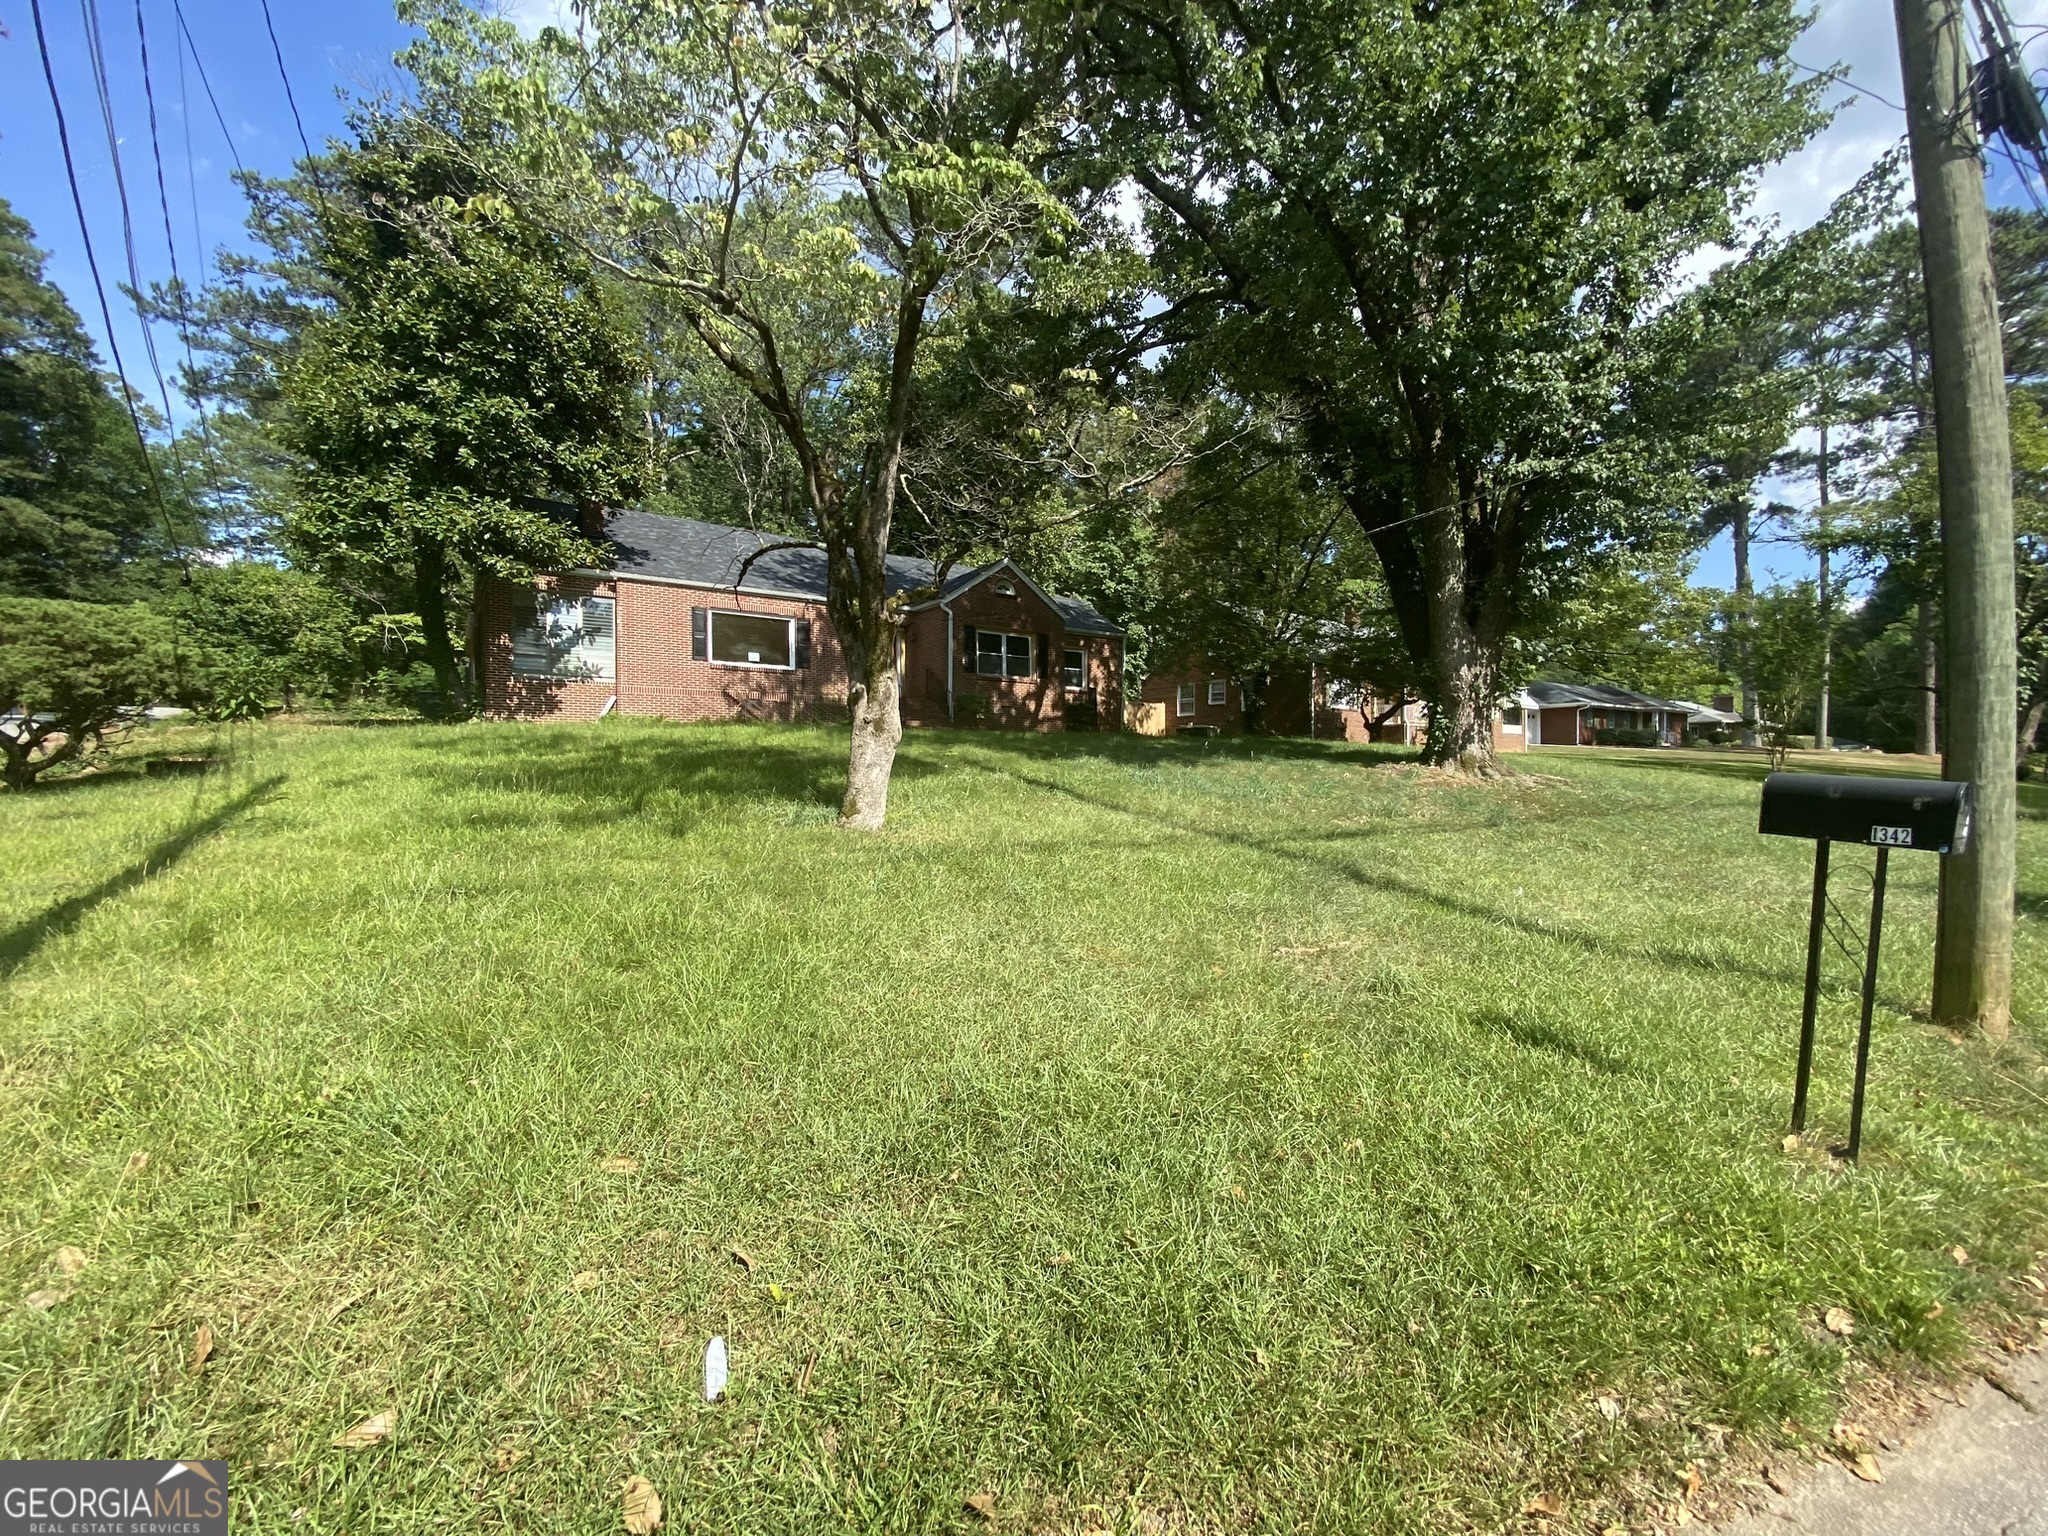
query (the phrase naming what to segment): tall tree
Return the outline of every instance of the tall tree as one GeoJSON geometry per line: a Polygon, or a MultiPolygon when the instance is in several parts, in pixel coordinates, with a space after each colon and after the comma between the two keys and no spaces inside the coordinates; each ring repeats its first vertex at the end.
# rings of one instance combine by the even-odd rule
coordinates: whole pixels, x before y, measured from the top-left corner
{"type": "Polygon", "coordinates": [[[1632,342],[1691,252],[1734,237],[1737,213],[1758,171],[1801,141],[1819,119],[1785,52],[1804,20],[1790,0],[1615,0],[1587,5],[1544,0],[1433,7],[1320,0],[1285,8],[1199,0],[1149,7],[1111,0],[1096,11],[1087,55],[1088,111],[1104,178],[1127,176],[1141,189],[1169,303],[1153,323],[1160,341],[1200,341],[1243,388],[1290,394],[1310,420],[1353,515],[1377,552],[1410,649],[1430,678],[1433,758],[1490,767],[1492,711],[1533,568],[1626,534],[1633,515],[1668,516],[1678,482],[1656,477],[1656,444],[1615,430],[1642,353],[1632,342]]]}
{"type": "Polygon", "coordinates": [[[0,198],[0,594],[104,600],[137,594],[162,581],[168,538],[132,422],[100,366],[78,316],[46,275],[30,226],[0,198]]]}
{"type": "Polygon", "coordinates": [[[412,124],[365,113],[357,119],[358,144],[338,149],[305,184],[312,258],[332,296],[332,308],[307,324],[284,372],[285,440],[303,461],[288,534],[296,547],[316,553],[345,552],[405,575],[444,715],[460,707],[465,692],[450,625],[450,588],[464,569],[506,576],[602,563],[594,515],[632,494],[645,457],[637,389],[642,371],[595,274],[573,254],[477,194],[458,164],[412,124]]]}
{"type": "Polygon", "coordinates": [[[901,729],[896,653],[908,593],[891,590],[886,567],[914,409],[919,356],[932,318],[966,288],[999,280],[1072,221],[1034,172],[1061,107],[1061,80],[1020,57],[1002,12],[973,5],[918,9],[882,0],[786,5],[750,0],[714,8],[590,0],[575,38],[549,28],[533,41],[444,0],[407,9],[428,33],[410,59],[428,101],[469,101],[464,120],[504,126],[462,141],[475,166],[533,223],[575,241],[614,276],[655,289],[774,424],[799,472],[807,535],[826,551],[828,608],[852,677],[852,726],[843,825],[880,828],[901,729]]]}

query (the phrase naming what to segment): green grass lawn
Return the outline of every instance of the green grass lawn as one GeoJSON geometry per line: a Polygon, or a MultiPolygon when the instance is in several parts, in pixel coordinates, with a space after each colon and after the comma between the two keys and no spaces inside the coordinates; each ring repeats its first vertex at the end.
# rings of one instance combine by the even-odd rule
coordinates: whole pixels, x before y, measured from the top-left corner
{"type": "MultiPolygon", "coordinates": [[[[242,1531],[617,1531],[623,1478],[651,1478],[676,1532],[945,1531],[979,1524],[962,1498],[992,1493],[1002,1530],[1403,1531],[1515,1528],[1534,1495],[1564,1493],[1582,1530],[1747,1442],[1824,1437],[1858,1371],[1955,1362],[2048,1233],[2048,804],[2024,796],[2018,1035],[2004,1046],[1958,1040],[1924,1022],[1935,860],[1895,857],[1863,1166],[1784,1149],[1812,849],[1755,835],[1757,766],[1683,754],[1539,753],[1535,781],[1454,785],[1371,748],[920,733],[905,744],[887,833],[863,838],[832,826],[844,749],[837,732],[608,722],[593,727],[245,727],[228,773],[184,780],[108,774],[0,803],[0,1457],[225,1456],[242,1531]],[[700,1360],[711,1334],[731,1342],[730,1398],[703,1403],[700,1360]],[[397,1428],[373,1448],[335,1450],[334,1436],[387,1409],[397,1428]],[[1819,1326],[1836,1305],[1857,1319],[1847,1342],[1819,1326]]],[[[1813,1141],[1845,1130],[1855,963],[1831,954],[1813,1141]]],[[[1837,899],[1860,926],[1869,851],[1837,853],[1837,899]]]]}

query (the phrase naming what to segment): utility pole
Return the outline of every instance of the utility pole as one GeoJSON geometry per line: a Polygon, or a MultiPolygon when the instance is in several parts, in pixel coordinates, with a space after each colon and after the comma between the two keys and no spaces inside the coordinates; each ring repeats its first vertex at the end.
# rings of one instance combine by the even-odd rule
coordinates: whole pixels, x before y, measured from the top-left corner
{"type": "Polygon", "coordinates": [[[1831,751],[1830,715],[1832,660],[1832,605],[1834,598],[1830,588],[1830,473],[1828,424],[1824,418],[1819,428],[1818,483],[1818,506],[1816,515],[1818,576],[1817,592],[1821,630],[1820,674],[1814,743],[1816,750],[1831,751]]]}
{"type": "Polygon", "coordinates": [[[2003,1035],[2010,1030],[2015,879],[2016,793],[2013,750],[2017,703],[2013,526],[2006,391],[1978,139],[1963,43],[1961,0],[1895,0],[1930,328],[1945,586],[1945,777],[1970,782],[1976,808],[1967,853],[1943,860],[1933,1001],[1935,1020],[2003,1035]]]}

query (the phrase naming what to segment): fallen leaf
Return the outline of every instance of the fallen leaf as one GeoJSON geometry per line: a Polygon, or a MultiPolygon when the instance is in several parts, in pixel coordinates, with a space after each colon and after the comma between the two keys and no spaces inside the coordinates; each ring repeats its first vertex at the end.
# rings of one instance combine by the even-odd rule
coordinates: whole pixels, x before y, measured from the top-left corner
{"type": "Polygon", "coordinates": [[[995,1518],[996,1500],[993,1494],[986,1492],[980,1492],[964,1497],[963,1506],[993,1524],[995,1518]]]}
{"type": "Polygon", "coordinates": [[[1828,1331],[1842,1337],[1852,1336],[1855,1330],[1855,1320],[1853,1314],[1844,1308],[1831,1307],[1826,1310],[1824,1317],[1824,1325],[1828,1331]]]}
{"type": "Polygon", "coordinates": [[[1242,1201],[1247,1198],[1245,1189],[1240,1185],[1233,1185],[1229,1192],[1231,1198],[1238,1201],[1242,1201]]]}
{"type": "Polygon", "coordinates": [[[1960,1267],[1969,1264],[1970,1256],[1967,1250],[1959,1245],[1951,1248],[1949,1252],[1954,1263],[1960,1267]]]}
{"type": "Polygon", "coordinates": [[[1785,1153],[1791,1153],[1800,1149],[1801,1139],[1797,1133],[1784,1135],[1780,1146],[1785,1153]]]}
{"type": "Polygon", "coordinates": [[[1764,1343],[1759,1343],[1750,1347],[1748,1352],[1753,1358],[1767,1358],[1775,1352],[1772,1345],[1764,1343]]]}
{"type": "Polygon", "coordinates": [[[129,1156],[125,1169],[125,1176],[132,1177],[140,1174],[148,1165],[151,1154],[145,1150],[138,1150],[129,1156]]]}
{"type": "Polygon", "coordinates": [[[1070,1265],[1073,1261],[1071,1255],[1065,1252],[1061,1252],[1053,1257],[1049,1262],[1052,1267],[1064,1267],[1070,1265]]]}
{"type": "Polygon", "coordinates": [[[29,1293],[24,1299],[24,1304],[33,1311],[45,1312],[69,1298],[69,1288],[46,1287],[29,1293]]]}
{"type": "Polygon", "coordinates": [[[508,1472],[527,1456],[526,1450],[507,1442],[497,1447],[493,1460],[494,1470],[501,1473],[508,1472]]]}
{"type": "Polygon", "coordinates": [[[66,1277],[76,1277],[86,1268],[87,1262],[85,1254],[75,1246],[65,1245],[56,1249],[53,1255],[53,1262],[58,1271],[66,1277]]]}
{"type": "Polygon", "coordinates": [[[1352,1138],[1345,1141],[1343,1145],[1343,1152],[1355,1152],[1362,1151],[1364,1144],[1362,1138],[1352,1138]]]}
{"type": "Polygon", "coordinates": [[[638,1171],[640,1165],[637,1159],[629,1156],[618,1155],[604,1159],[600,1165],[602,1171],[614,1174],[628,1174],[638,1171]]]}
{"type": "Polygon", "coordinates": [[[1252,1354],[1254,1362],[1262,1369],[1267,1368],[1270,1363],[1266,1353],[1261,1348],[1254,1348],[1252,1354]]]}
{"type": "Polygon", "coordinates": [[[630,1536],[648,1536],[663,1525],[661,1500],[653,1485],[644,1476],[634,1475],[626,1478],[622,1491],[623,1517],[624,1527],[630,1536]]]}
{"type": "Polygon", "coordinates": [[[1561,1493],[1550,1491],[1541,1494],[1527,1501],[1520,1511],[1525,1515],[1538,1515],[1556,1518],[1563,1516],[1567,1507],[1566,1500],[1561,1493]]]}
{"type": "Polygon", "coordinates": [[[213,1332],[208,1324],[202,1323],[196,1331],[188,1371],[192,1374],[197,1374],[203,1367],[214,1351],[215,1343],[213,1332]]]}
{"type": "Polygon", "coordinates": [[[817,1356],[814,1352],[809,1355],[796,1383],[796,1395],[800,1398],[804,1396],[808,1389],[811,1382],[817,1361],[817,1356]]]}
{"type": "Polygon", "coordinates": [[[1685,1498],[1690,1499],[1699,1493],[1703,1485],[1703,1480],[1696,1463],[1687,1465],[1684,1476],[1685,1488],[1685,1498]]]}
{"type": "Polygon", "coordinates": [[[1596,1405],[1604,1418],[1611,1422],[1619,1420],[1623,1411],[1623,1403],[1616,1397],[1604,1394],[1596,1398],[1596,1405]]]}
{"type": "Polygon", "coordinates": [[[1774,1468],[1767,1466],[1762,1471],[1763,1478],[1767,1485],[1775,1492],[1781,1495],[1788,1495],[1790,1488],[1789,1481],[1774,1468]]]}
{"type": "Polygon", "coordinates": [[[1938,1319],[1945,1311],[1943,1303],[1938,1300],[1922,1314],[1926,1320],[1938,1319]]]}
{"type": "Polygon", "coordinates": [[[592,1270],[587,1270],[576,1273],[571,1279],[568,1288],[573,1293],[579,1293],[593,1288],[599,1284],[601,1279],[599,1272],[592,1270]]]}
{"type": "Polygon", "coordinates": [[[1876,1457],[1866,1452],[1858,1454],[1848,1463],[1849,1470],[1861,1480],[1871,1483],[1882,1483],[1885,1479],[1876,1457]]]}
{"type": "Polygon", "coordinates": [[[756,1261],[743,1249],[736,1246],[728,1250],[733,1260],[751,1274],[756,1269],[756,1261]]]}
{"type": "Polygon", "coordinates": [[[335,1437],[331,1443],[335,1448],[349,1450],[369,1448],[384,1440],[395,1428],[397,1417],[395,1411],[388,1409],[363,1420],[335,1437]]]}
{"type": "Polygon", "coordinates": [[[366,1287],[339,1300],[329,1307],[325,1314],[325,1321],[330,1324],[337,1320],[342,1314],[373,1293],[374,1287],[366,1287]]]}

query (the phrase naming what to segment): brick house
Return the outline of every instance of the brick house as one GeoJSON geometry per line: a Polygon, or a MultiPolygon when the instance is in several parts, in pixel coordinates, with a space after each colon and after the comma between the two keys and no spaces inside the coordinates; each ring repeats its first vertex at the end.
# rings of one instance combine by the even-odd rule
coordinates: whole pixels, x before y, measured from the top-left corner
{"type": "MultiPolygon", "coordinates": [[[[844,718],[849,692],[848,669],[826,608],[826,562],[822,549],[771,549],[778,535],[634,510],[608,512],[603,533],[613,548],[609,568],[544,575],[531,586],[490,579],[478,584],[470,651],[485,715],[495,719],[592,720],[614,712],[684,720],[844,718]]],[[[898,659],[906,724],[981,724],[1041,731],[1121,721],[1122,632],[1082,599],[1046,592],[1007,559],[949,574],[943,588],[909,608],[898,659]]],[[[900,595],[933,586],[939,573],[930,561],[890,556],[888,590],[900,595]]]]}
{"type": "Polygon", "coordinates": [[[1537,707],[1537,745],[1587,745],[1616,744],[1615,733],[1652,736],[1658,745],[1682,746],[1689,718],[1699,707],[1689,703],[1662,699],[1603,684],[1571,684],[1541,681],[1529,684],[1527,691],[1537,707]]]}
{"type": "MultiPolygon", "coordinates": [[[[1264,732],[1278,736],[1420,745],[1427,730],[1427,706],[1343,684],[1312,668],[1274,673],[1264,689],[1264,732]]],[[[1141,734],[1164,736],[1181,732],[1239,734],[1245,727],[1241,684],[1203,657],[1152,673],[1143,680],[1129,714],[1129,728],[1141,734]]],[[[1521,752],[1528,748],[1525,721],[1535,701],[1520,693],[1496,710],[1492,733],[1496,752],[1521,752]]]]}

